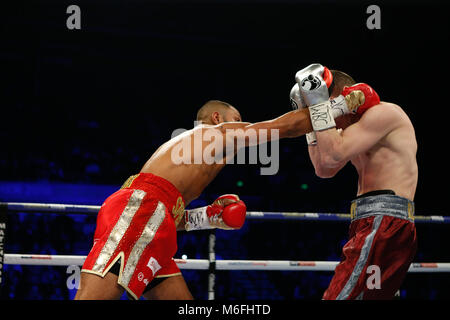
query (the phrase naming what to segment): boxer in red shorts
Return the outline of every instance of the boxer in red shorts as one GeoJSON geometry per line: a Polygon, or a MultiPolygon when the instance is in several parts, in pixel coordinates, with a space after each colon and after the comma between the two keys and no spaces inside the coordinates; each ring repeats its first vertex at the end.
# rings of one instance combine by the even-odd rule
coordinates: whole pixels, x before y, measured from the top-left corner
{"type": "Polygon", "coordinates": [[[351,222],[348,241],[343,248],[342,259],[336,268],[334,276],[323,296],[324,300],[385,299],[392,299],[403,281],[417,248],[416,230],[414,223],[414,198],[418,177],[418,168],[416,160],[417,145],[413,125],[404,111],[397,105],[380,101],[378,96],[368,85],[358,84],[348,75],[340,71],[322,72],[312,72],[322,83],[323,88],[321,96],[311,90],[312,86],[306,83],[311,69],[307,68],[296,74],[297,86],[291,93],[291,98],[295,100],[297,92],[303,99],[298,104],[309,107],[314,131],[307,136],[309,154],[317,176],[324,178],[331,178],[350,161],[355,167],[359,176],[357,197],[351,204],[351,222]],[[349,96],[357,97],[361,103],[359,107],[350,106],[351,112],[343,112],[343,116],[331,117],[336,104],[344,104],[349,96]],[[334,87],[330,91],[331,81],[334,87]],[[303,91],[299,88],[303,85],[303,91]]]}
{"type": "MultiPolygon", "coordinates": [[[[136,299],[143,293],[147,291],[149,283],[155,278],[164,278],[181,275],[180,271],[172,258],[177,249],[176,238],[176,229],[184,213],[184,202],[183,198],[176,188],[168,181],[151,173],[140,173],[128,179],[121,189],[106,199],[98,214],[96,231],[94,237],[94,245],[83,266],[82,272],[103,276],[108,272],[118,275],[118,283],[127,290],[128,295],[136,299]]],[[[211,206],[205,207],[205,213],[209,212],[211,217],[216,216],[225,221],[222,226],[217,226],[223,228],[227,226],[231,229],[240,228],[244,223],[246,208],[236,195],[225,195],[216,200],[211,206]]]]}
{"type": "MultiPolygon", "coordinates": [[[[292,111],[272,120],[252,124],[241,122],[241,117],[238,111],[228,103],[212,100],[207,103],[198,111],[197,119],[202,124],[173,138],[158,148],[142,168],[139,174],[129,178],[121,189],[106,199],[98,215],[94,244],[82,268],[80,287],[74,299],[119,299],[125,290],[136,300],[142,296],[149,299],[193,299],[179,270],[172,258],[176,251],[176,230],[195,230],[212,228],[233,229],[240,228],[245,220],[245,205],[235,195],[227,195],[219,198],[210,206],[189,210],[184,209],[193,199],[197,198],[225,165],[230,154],[218,148],[220,154],[215,155],[217,162],[212,163],[206,162],[196,163],[194,157],[196,144],[187,143],[191,163],[175,163],[172,151],[185,141],[190,141],[197,134],[212,130],[219,135],[218,139],[200,142],[199,146],[204,150],[214,144],[220,144],[224,148],[228,130],[239,129],[233,137],[233,144],[241,138],[245,141],[244,146],[258,144],[261,130],[265,133],[264,137],[268,140],[300,136],[312,130],[308,109],[292,111]],[[256,141],[249,139],[247,134],[251,129],[258,133],[256,141]],[[277,129],[278,134],[272,138],[270,129],[277,129]]],[[[239,151],[235,147],[233,156],[239,151]]]]}

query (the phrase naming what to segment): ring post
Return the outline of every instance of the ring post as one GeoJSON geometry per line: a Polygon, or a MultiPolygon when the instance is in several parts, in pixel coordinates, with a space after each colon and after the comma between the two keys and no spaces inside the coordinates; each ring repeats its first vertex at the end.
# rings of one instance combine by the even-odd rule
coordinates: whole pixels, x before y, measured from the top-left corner
{"type": "Polygon", "coordinates": [[[4,254],[4,248],[6,232],[7,220],[7,206],[0,204],[0,292],[2,292],[3,276],[4,254]]]}
{"type": "Polygon", "coordinates": [[[208,247],[209,255],[209,263],[208,284],[208,300],[214,300],[215,298],[215,275],[216,267],[215,248],[215,244],[216,238],[215,229],[213,229],[209,231],[208,247]]]}

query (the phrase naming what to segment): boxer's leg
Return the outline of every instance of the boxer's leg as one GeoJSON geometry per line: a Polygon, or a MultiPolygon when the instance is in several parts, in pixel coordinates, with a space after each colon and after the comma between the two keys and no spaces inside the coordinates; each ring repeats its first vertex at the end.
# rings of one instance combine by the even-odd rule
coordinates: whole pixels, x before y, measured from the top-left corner
{"type": "Polygon", "coordinates": [[[148,300],[192,300],[193,298],[183,277],[179,268],[172,258],[169,263],[163,267],[155,274],[155,278],[148,284],[143,293],[144,298],[148,300]]]}
{"type": "MultiPolygon", "coordinates": [[[[93,271],[93,268],[103,248],[113,232],[115,226],[122,216],[132,209],[136,211],[139,207],[136,203],[136,197],[133,190],[121,189],[107,198],[103,204],[98,214],[93,246],[86,259],[83,266],[80,278],[80,287],[77,292],[74,299],[79,300],[88,300],[119,299],[123,293],[124,288],[118,284],[118,271],[114,273],[110,270],[103,276],[103,269],[93,271]]],[[[116,263],[117,267],[120,264],[116,263]]]]}
{"type": "Polygon", "coordinates": [[[164,278],[157,278],[153,280],[158,283],[148,291],[143,294],[144,298],[148,300],[193,300],[193,297],[187,286],[187,285],[182,275],[178,275],[164,278]]]}
{"type": "Polygon", "coordinates": [[[118,300],[122,295],[125,289],[117,283],[118,276],[110,272],[108,272],[103,278],[97,275],[84,272],[82,271],[80,281],[80,287],[77,292],[75,296],[75,300],[118,300]]]}
{"type": "Polygon", "coordinates": [[[327,290],[322,299],[347,299],[351,300],[358,299],[368,300],[373,299],[392,299],[403,281],[417,248],[416,232],[414,224],[404,219],[380,215],[357,220],[352,223],[352,227],[356,227],[355,234],[343,248],[343,261],[336,267],[334,276],[327,290]],[[367,282],[369,277],[375,279],[379,277],[379,286],[368,286],[367,282]],[[380,274],[376,277],[372,276],[372,272],[367,272],[368,266],[376,267],[380,274]]]}
{"type": "Polygon", "coordinates": [[[371,264],[378,266],[380,273],[380,283],[379,288],[364,288],[362,298],[365,300],[393,299],[395,294],[403,282],[417,249],[417,244],[416,231],[414,223],[406,220],[388,216],[384,216],[377,239],[372,250],[373,251],[371,264]]]}
{"type": "Polygon", "coordinates": [[[360,276],[365,270],[368,259],[370,259],[370,249],[372,246],[373,239],[379,227],[379,221],[374,221],[375,217],[355,220],[351,223],[349,233],[349,241],[343,246],[341,262],[336,266],[334,275],[327,289],[324,294],[322,299],[327,300],[334,300],[349,299],[352,292],[357,291],[364,285],[360,276]]]}

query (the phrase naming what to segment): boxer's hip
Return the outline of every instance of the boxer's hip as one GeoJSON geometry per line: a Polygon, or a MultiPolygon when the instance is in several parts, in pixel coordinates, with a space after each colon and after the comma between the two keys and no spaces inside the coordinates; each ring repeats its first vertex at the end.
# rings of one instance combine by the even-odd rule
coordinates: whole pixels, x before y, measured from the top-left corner
{"type": "Polygon", "coordinates": [[[172,215],[177,226],[183,216],[185,207],[185,202],[181,194],[178,190],[172,183],[165,179],[156,175],[149,173],[139,173],[128,178],[121,187],[121,190],[128,189],[141,190],[147,193],[147,195],[157,199],[162,202],[172,215]]]}
{"type": "Polygon", "coordinates": [[[409,221],[414,223],[414,215],[415,207],[414,202],[406,198],[398,196],[391,190],[377,190],[359,196],[351,202],[351,206],[350,213],[352,222],[359,219],[375,216],[389,216],[409,221]]]}

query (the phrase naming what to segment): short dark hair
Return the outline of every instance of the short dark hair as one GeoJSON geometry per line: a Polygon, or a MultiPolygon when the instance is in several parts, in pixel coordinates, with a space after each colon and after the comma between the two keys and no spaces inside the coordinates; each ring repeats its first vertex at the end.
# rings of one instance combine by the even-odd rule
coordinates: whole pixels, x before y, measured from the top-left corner
{"type": "Polygon", "coordinates": [[[204,121],[210,116],[212,112],[216,112],[222,113],[225,109],[229,109],[233,106],[228,103],[223,101],[217,100],[210,100],[207,102],[198,110],[197,115],[197,121],[204,121]]]}
{"type": "Polygon", "coordinates": [[[339,95],[342,91],[344,87],[354,85],[356,82],[351,76],[341,71],[337,70],[330,70],[333,76],[333,84],[334,84],[332,93],[330,94],[335,96],[339,95]]]}

